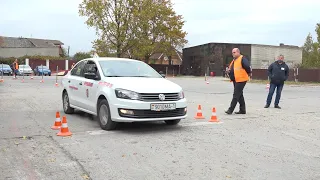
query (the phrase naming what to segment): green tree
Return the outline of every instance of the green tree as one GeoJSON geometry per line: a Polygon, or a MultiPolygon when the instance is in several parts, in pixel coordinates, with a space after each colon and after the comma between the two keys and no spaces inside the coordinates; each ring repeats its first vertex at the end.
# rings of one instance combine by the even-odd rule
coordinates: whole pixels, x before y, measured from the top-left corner
{"type": "Polygon", "coordinates": [[[91,53],[89,52],[79,52],[75,53],[75,55],[73,56],[73,60],[79,61],[87,58],[91,58],[91,53]]]}
{"type": "Polygon", "coordinates": [[[316,30],[315,30],[317,34],[317,39],[319,44],[320,42],[320,23],[317,23],[316,28],[316,30]]]}
{"type": "Polygon", "coordinates": [[[138,25],[139,28],[137,32],[139,39],[137,46],[131,50],[133,55],[134,56],[144,60],[148,61],[151,55],[155,52],[163,52],[170,56],[174,52],[176,48],[182,47],[188,42],[185,38],[187,33],[182,30],[184,23],[182,16],[177,15],[173,9],[172,4],[170,0],[140,0],[139,8],[137,12],[135,12],[139,20],[138,25]]]}
{"type": "Polygon", "coordinates": [[[133,14],[135,6],[134,5],[134,0],[83,0],[79,7],[79,15],[87,17],[86,24],[90,27],[94,27],[99,38],[94,42],[94,46],[98,49],[113,49],[116,51],[117,57],[121,57],[124,53],[134,45],[135,33],[135,27],[134,25],[137,20],[133,14]]]}
{"type": "Polygon", "coordinates": [[[320,48],[319,44],[318,42],[314,42],[312,35],[309,33],[307,37],[303,47],[302,58],[303,59],[302,66],[305,67],[312,68],[316,67],[320,67],[320,53],[318,49],[320,48]]]}

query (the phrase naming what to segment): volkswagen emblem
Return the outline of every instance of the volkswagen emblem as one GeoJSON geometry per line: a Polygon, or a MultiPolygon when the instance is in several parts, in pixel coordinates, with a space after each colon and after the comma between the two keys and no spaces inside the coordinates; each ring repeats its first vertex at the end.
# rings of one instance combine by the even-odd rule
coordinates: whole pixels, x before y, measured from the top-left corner
{"type": "Polygon", "coordinates": [[[159,99],[162,101],[166,100],[165,99],[165,95],[163,94],[159,94],[159,99]]]}

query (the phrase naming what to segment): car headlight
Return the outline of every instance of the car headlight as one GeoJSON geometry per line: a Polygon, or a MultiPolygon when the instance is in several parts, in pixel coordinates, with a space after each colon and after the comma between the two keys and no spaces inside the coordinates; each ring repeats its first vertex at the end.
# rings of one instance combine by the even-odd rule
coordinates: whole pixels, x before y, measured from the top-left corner
{"type": "Polygon", "coordinates": [[[139,98],[140,97],[138,93],[132,91],[121,89],[117,89],[115,90],[116,96],[117,98],[128,99],[134,100],[138,100],[139,98]]]}
{"type": "Polygon", "coordinates": [[[181,91],[179,93],[179,99],[184,99],[185,98],[184,93],[185,92],[181,91]]]}

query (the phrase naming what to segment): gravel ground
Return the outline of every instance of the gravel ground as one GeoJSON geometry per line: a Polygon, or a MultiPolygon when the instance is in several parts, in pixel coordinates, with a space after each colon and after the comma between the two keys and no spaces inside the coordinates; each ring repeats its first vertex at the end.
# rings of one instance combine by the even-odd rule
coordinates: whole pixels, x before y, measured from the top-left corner
{"type": "Polygon", "coordinates": [[[176,180],[203,179],[270,180],[320,180],[320,111],[320,86],[285,86],[280,104],[281,110],[271,107],[267,110],[263,108],[267,94],[264,84],[247,83],[244,94],[247,106],[247,115],[225,115],[224,110],[228,108],[232,95],[232,84],[220,78],[211,78],[207,85],[203,78],[170,78],[169,80],[177,83],[183,87],[188,101],[188,118],[182,121],[178,126],[170,127],[161,122],[121,124],[117,130],[109,132],[101,130],[95,118],[85,113],[78,112],[72,115],[67,115],[69,129],[73,133],[72,137],[63,138],[56,136],[56,132],[50,129],[55,119],[55,112],[59,111],[63,115],[61,99],[62,87],[55,87],[55,77],[44,77],[44,83],[40,83],[40,78],[36,77],[32,80],[27,76],[23,84],[20,77],[17,81],[5,76],[5,81],[0,84],[0,179],[12,180],[39,179],[89,179],[100,180],[113,179],[136,180],[172,179],[176,180]],[[193,118],[196,112],[198,103],[202,105],[205,120],[197,120],[193,118]],[[209,123],[212,107],[217,108],[217,116],[220,123],[209,123]]]}

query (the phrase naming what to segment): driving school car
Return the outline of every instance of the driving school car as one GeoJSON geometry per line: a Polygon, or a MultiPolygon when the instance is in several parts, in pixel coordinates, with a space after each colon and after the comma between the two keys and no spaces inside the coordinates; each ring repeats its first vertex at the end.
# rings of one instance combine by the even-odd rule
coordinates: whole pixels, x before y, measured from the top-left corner
{"type": "Polygon", "coordinates": [[[155,121],[164,121],[169,125],[175,125],[187,117],[187,101],[184,95],[182,88],[178,85],[166,79],[146,63],[136,60],[121,58],[90,58],[78,62],[62,79],[63,89],[62,95],[64,112],[68,114],[72,113],[77,109],[97,116],[102,129],[107,130],[111,130],[116,128],[117,122],[155,121]]]}

